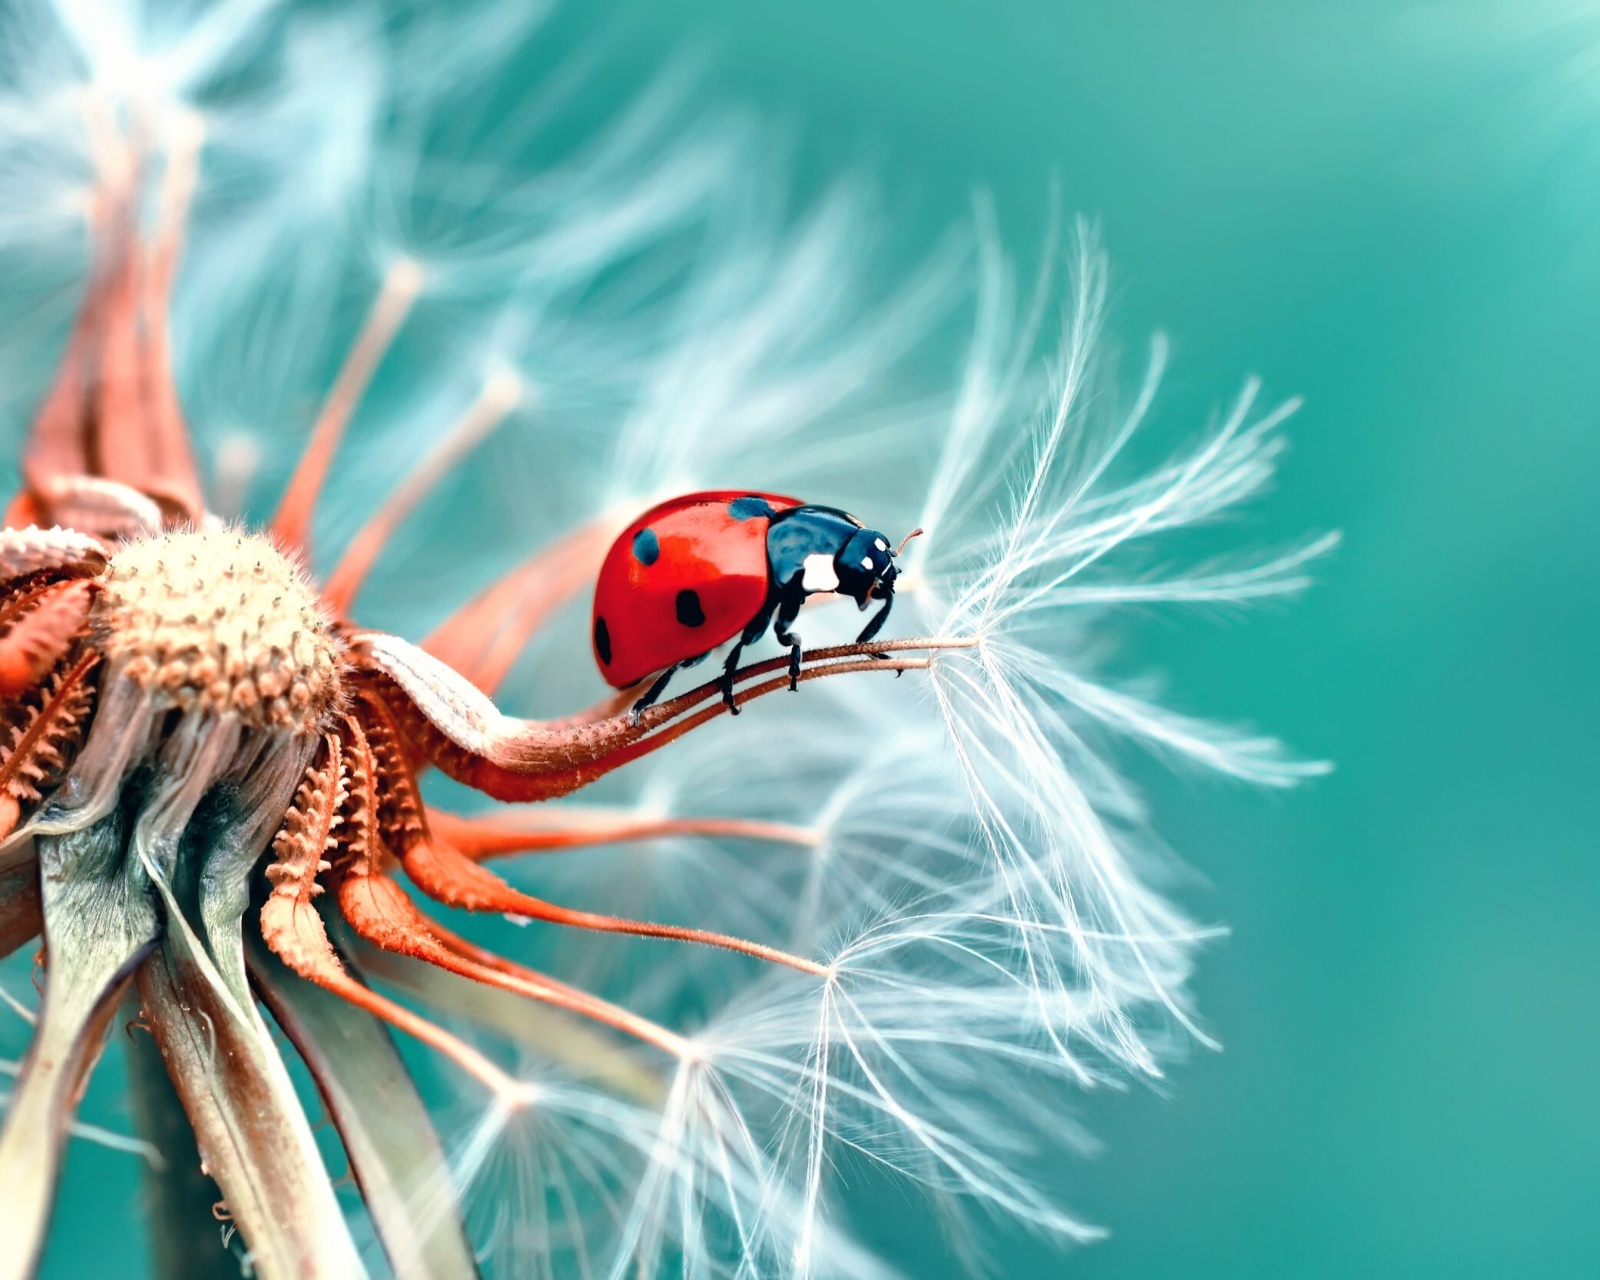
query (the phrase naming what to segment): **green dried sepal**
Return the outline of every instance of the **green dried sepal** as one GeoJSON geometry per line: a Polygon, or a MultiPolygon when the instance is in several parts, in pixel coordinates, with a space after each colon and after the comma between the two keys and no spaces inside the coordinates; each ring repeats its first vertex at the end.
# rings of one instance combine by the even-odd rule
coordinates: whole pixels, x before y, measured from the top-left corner
{"type": "Polygon", "coordinates": [[[226,1212],[245,1238],[254,1274],[266,1280],[341,1280],[366,1274],[292,1081],[244,981],[240,934],[243,916],[201,909],[208,872],[237,861],[252,818],[225,804],[188,823],[180,841],[153,826],[149,840],[135,839],[135,864],[142,868],[165,910],[166,930],[159,947],[137,973],[141,1002],[177,1094],[187,1114],[206,1170],[222,1190],[226,1212]]]}
{"type": "MultiPolygon", "coordinates": [[[[149,1144],[154,1157],[146,1166],[144,1191],[152,1272],[155,1277],[181,1277],[185,1280],[240,1280],[240,1258],[222,1244],[225,1226],[214,1218],[212,1208],[223,1195],[203,1168],[191,1125],[171,1081],[153,1036],[130,1021],[130,1034],[124,1052],[132,1110],[140,1136],[149,1144]]],[[[141,1017],[136,999],[122,1006],[129,1020],[141,1017]]]]}
{"type": "Polygon", "coordinates": [[[398,1280],[475,1280],[479,1273],[460,1215],[452,1174],[430,1117],[386,1029],[375,1018],[294,974],[273,955],[253,932],[248,932],[247,958],[256,989],[305,1062],[342,1137],[351,1168],[398,1280]]]}
{"type": "Polygon", "coordinates": [[[36,1031],[13,1092],[0,1145],[0,1280],[23,1280],[32,1273],[46,1234],[60,1170],[61,1153],[84,1082],[103,1044],[105,1031],[129,975],[157,936],[159,925],[153,903],[125,871],[121,814],[114,812],[86,829],[37,837],[44,929],[49,961],[36,1031]]]}
{"type": "Polygon", "coordinates": [[[366,1275],[290,1077],[257,1010],[238,1004],[182,919],[171,922],[165,940],[138,972],[140,998],[172,1081],[192,1125],[206,1169],[222,1189],[228,1214],[244,1236],[256,1275],[265,1280],[344,1280],[366,1275]]]}

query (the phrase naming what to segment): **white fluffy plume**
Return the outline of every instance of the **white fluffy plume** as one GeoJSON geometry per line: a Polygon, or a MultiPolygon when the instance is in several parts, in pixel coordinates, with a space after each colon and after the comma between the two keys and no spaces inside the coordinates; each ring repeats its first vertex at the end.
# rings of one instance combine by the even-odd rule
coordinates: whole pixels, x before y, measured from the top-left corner
{"type": "MultiPolygon", "coordinates": [[[[1258,496],[1271,480],[1293,403],[1264,407],[1254,381],[1170,455],[1140,464],[1167,352],[1159,338],[1130,394],[1121,393],[1104,342],[1106,263],[1084,227],[1023,296],[981,202],[974,236],[954,237],[899,287],[874,282],[867,188],[849,180],[796,212],[760,129],[733,113],[690,110],[691,82],[674,71],[578,140],[564,112],[584,93],[572,58],[543,57],[532,25],[504,0],[431,13],[241,0],[215,5],[22,0],[0,31],[0,260],[50,316],[65,319],[79,279],[95,110],[136,116],[154,136],[202,122],[207,150],[174,323],[180,383],[200,446],[219,471],[259,456],[260,472],[237,477],[242,499],[266,511],[368,301],[403,262],[420,292],[400,350],[357,419],[339,502],[319,524],[317,545],[335,550],[488,375],[510,368],[529,392],[519,413],[459,473],[469,501],[425,508],[364,601],[384,624],[417,637],[465,592],[580,519],[667,492],[736,484],[848,507],[895,538],[916,526],[887,638],[918,634],[946,640],[927,672],[823,682],[760,702],[622,773],[607,798],[642,813],[766,818],[798,829],[795,843],[684,839],[569,853],[506,869],[521,884],[563,903],[735,932],[816,957],[827,978],[766,970],[743,957],[532,929],[512,935],[525,959],[676,1028],[692,1047],[676,1062],[646,1062],[598,1037],[520,1051],[533,1105],[485,1111],[469,1095],[444,1108],[489,1274],[508,1276],[858,1277],[892,1273],[852,1201],[879,1176],[926,1187],[963,1252],[965,1211],[1071,1242],[1097,1235],[1062,1203],[1061,1151],[1084,1143],[1071,1115],[1074,1090],[1158,1074],[1198,1031],[1185,988],[1196,948],[1207,935],[1155,886],[1161,857],[1136,794],[1104,751],[1119,736],[1233,778],[1281,787],[1317,772],[1268,738],[1191,719],[1102,674],[1117,608],[1242,603],[1298,591],[1327,537],[1263,556],[1185,563],[1187,532],[1258,496]],[[964,361],[940,384],[923,340],[971,294],[974,318],[964,361]]],[[[587,644],[569,619],[541,643],[517,690],[530,702],[595,694],[587,644]]],[[[37,327],[11,303],[0,361],[7,371],[50,367],[37,327]]],[[[802,615],[807,640],[849,639],[861,621],[834,602],[802,615]]],[[[21,431],[38,375],[11,390],[10,430],[21,431]]]]}

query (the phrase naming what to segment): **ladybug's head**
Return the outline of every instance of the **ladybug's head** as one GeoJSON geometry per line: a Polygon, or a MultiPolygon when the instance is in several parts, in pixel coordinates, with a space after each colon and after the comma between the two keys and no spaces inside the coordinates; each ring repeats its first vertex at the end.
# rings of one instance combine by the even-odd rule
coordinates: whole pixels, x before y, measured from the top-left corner
{"type": "Polygon", "coordinates": [[[839,582],[837,591],[856,600],[860,609],[866,609],[872,599],[884,601],[892,598],[897,571],[894,562],[896,552],[883,534],[873,530],[863,528],[856,530],[835,556],[835,569],[839,582]]]}

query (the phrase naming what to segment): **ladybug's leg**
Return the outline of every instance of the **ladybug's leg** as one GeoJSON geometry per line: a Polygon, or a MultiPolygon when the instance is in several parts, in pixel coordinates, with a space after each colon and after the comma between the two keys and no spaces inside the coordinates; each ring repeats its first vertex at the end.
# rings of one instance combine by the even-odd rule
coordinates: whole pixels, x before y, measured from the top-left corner
{"type": "Polygon", "coordinates": [[[734,678],[741,654],[746,642],[742,636],[735,644],[727,656],[722,674],[718,679],[723,701],[732,715],[740,715],[740,710],[734,699],[734,678]]]}
{"type": "Polygon", "coordinates": [[[691,665],[697,658],[688,663],[676,663],[664,670],[642,697],[633,704],[630,714],[631,724],[636,727],[641,713],[655,703],[667,686],[674,674],[683,666],[691,665]]]}
{"type": "Polygon", "coordinates": [[[748,624],[728,655],[719,682],[724,702],[731,714],[736,715],[741,712],[734,699],[734,680],[743,648],[760,639],[770,625],[776,602],[770,597],[756,617],[748,624]]]}
{"type": "Polygon", "coordinates": [[[800,638],[790,630],[805,599],[803,589],[784,593],[778,610],[774,631],[777,640],[790,648],[789,669],[791,691],[797,691],[801,669],[802,645],[800,638]]]}
{"type": "MultiPolygon", "coordinates": [[[[870,642],[879,632],[887,620],[893,604],[893,596],[889,595],[885,600],[882,607],[869,621],[855,641],[856,645],[870,642]]],[[[882,659],[890,655],[879,653],[872,656],[882,659]]]]}
{"type": "Polygon", "coordinates": [[[641,713],[655,703],[675,673],[694,666],[703,661],[707,654],[702,654],[683,660],[671,666],[662,672],[643,697],[634,704],[630,712],[632,725],[636,728],[641,713]]]}

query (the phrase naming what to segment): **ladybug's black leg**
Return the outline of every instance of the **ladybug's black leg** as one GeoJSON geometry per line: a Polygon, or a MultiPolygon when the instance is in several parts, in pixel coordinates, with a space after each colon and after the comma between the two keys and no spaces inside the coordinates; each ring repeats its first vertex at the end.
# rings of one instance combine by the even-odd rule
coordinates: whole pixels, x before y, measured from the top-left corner
{"type": "Polygon", "coordinates": [[[655,703],[679,668],[690,664],[686,663],[677,663],[664,670],[643,696],[634,703],[630,712],[630,721],[632,726],[637,727],[641,713],[655,703]]]}
{"type": "MultiPolygon", "coordinates": [[[[887,620],[893,604],[893,596],[889,595],[884,601],[882,608],[871,618],[858,636],[855,643],[862,644],[870,642],[879,632],[887,620]]],[[[890,655],[883,653],[877,653],[872,656],[881,659],[887,659],[890,655]]]]}
{"type": "Polygon", "coordinates": [[[739,714],[740,710],[734,699],[734,679],[743,648],[760,639],[770,624],[775,603],[770,598],[758,614],[746,627],[728,655],[719,682],[725,704],[733,715],[739,714]]]}
{"type": "Polygon", "coordinates": [[[732,715],[740,715],[740,710],[734,699],[734,677],[745,642],[741,637],[730,651],[725,662],[723,672],[718,681],[722,692],[723,701],[732,715]]]}
{"type": "Polygon", "coordinates": [[[798,590],[785,593],[781,600],[773,632],[779,643],[790,647],[789,670],[791,691],[797,691],[801,669],[802,645],[800,638],[790,630],[805,599],[804,591],[798,590]]]}

